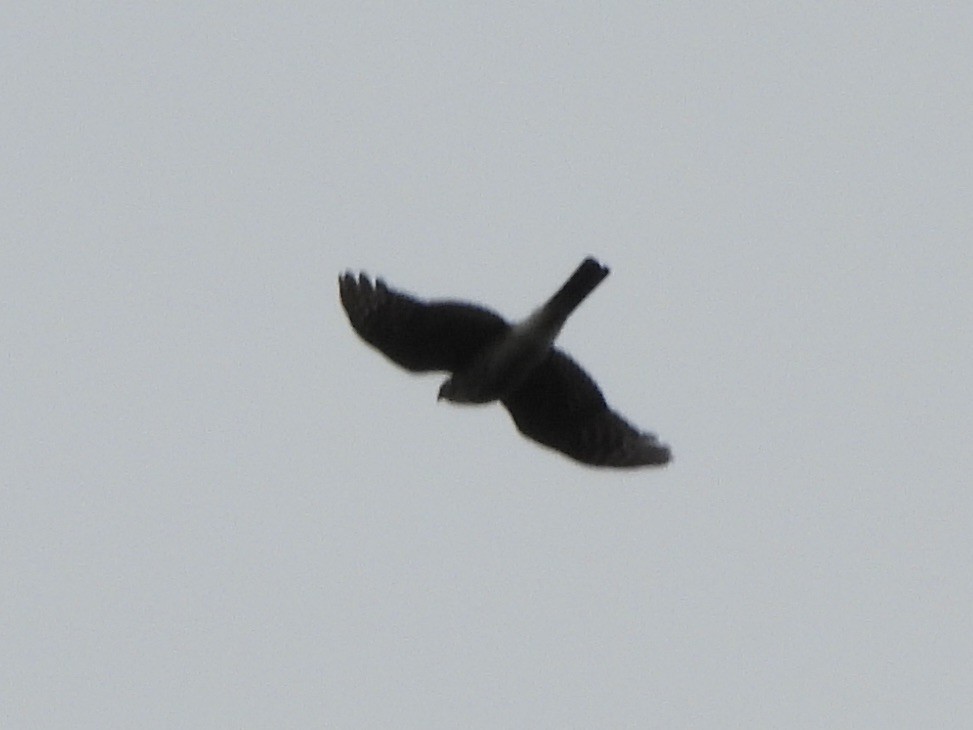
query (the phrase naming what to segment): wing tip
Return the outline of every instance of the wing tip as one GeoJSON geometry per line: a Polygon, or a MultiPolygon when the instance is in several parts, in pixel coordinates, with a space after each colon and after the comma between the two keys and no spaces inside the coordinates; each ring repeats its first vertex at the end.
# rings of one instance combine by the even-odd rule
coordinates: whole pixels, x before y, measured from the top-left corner
{"type": "Polygon", "coordinates": [[[672,462],[673,456],[669,446],[661,442],[655,434],[646,432],[641,432],[632,446],[631,456],[633,466],[664,466],[672,462]]]}
{"type": "Polygon", "coordinates": [[[376,285],[365,272],[353,273],[350,269],[346,271],[338,277],[340,300],[354,328],[358,331],[371,311],[380,305],[388,296],[388,290],[380,279],[376,285]]]}
{"type": "Polygon", "coordinates": [[[672,462],[673,456],[670,447],[664,443],[653,433],[640,431],[616,414],[612,414],[611,419],[621,431],[621,438],[611,447],[602,452],[599,466],[622,468],[662,467],[672,462]]]}

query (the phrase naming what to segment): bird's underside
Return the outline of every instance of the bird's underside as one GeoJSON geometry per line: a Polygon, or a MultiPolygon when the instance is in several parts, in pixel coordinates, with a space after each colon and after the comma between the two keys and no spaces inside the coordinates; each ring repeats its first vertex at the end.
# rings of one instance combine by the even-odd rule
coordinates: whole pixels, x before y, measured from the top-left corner
{"type": "Polygon", "coordinates": [[[609,408],[598,386],[576,362],[552,344],[568,316],[607,274],[609,270],[590,257],[582,263],[561,289],[524,321],[513,325],[489,309],[459,301],[424,301],[389,288],[380,278],[373,283],[366,275],[346,273],[339,278],[340,297],[351,324],[360,337],[397,364],[413,372],[445,371],[451,374],[440,390],[440,397],[462,403],[499,401],[505,406],[523,435],[585,464],[597,466],[630,467],[667,464],[672,454],[652,433],[641,432],[609,408]]]}

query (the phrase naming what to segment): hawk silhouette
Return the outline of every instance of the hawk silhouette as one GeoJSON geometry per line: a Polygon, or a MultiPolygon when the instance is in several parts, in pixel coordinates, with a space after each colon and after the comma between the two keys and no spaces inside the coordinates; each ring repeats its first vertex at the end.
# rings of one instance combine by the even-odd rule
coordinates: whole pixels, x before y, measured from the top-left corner
{"type": "Polygon", "coordinates": [[[388,287],[381,278],[373,283],[365,274],[353,275],[350,271],[339,277],[340,298],[351,324],[360,337],[398,365],[414,372],[447,371],[451,374],[439,389],[439,398],[458,403],[487,403],[499,400],[509,412],[521,434],[587,465],[614,467],[664,465],[670,461],[670,451],[654,434],[640,431],[609,408],[597,384],[573,359],[552,344],[569,316],[609,273],[608,268],[589,256],[553,296],[521,322],[511,324],[489,309],[459,301],[423,301],[388,287]]]}

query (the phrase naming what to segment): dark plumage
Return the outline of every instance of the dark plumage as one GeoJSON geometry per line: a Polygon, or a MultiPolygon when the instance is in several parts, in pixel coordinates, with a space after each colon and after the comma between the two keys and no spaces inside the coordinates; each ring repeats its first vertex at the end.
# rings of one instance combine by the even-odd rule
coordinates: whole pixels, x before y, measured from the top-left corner
{"type": "Polygon", "coordinates": [[[460,403],[483,403],[499,400],[507,408],[521,433],[578,461],[595,466],[629,467],[667,464],[671,451],[652,434],[638,430],[609,408],[598,386],[576,362],[552,344],[568,316],[608,274],[608,269],[589,257],[551,298],[524,321],[512,325],[487,308],[456,301],[424,301],[388,288],[380,278],[373,283],[363,274],[356,277],[349,272],[339,277],[340,298],[354,330],[367,342],[391,360],[410,371],[446,371],[452,374],[440,390],[440,397],[460,403]]]}

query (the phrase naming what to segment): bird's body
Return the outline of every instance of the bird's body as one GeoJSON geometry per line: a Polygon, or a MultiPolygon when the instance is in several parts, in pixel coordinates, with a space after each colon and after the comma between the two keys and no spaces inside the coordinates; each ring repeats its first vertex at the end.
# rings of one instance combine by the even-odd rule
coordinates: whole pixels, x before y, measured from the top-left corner
{"type": "Polygon", "coordinates": [[[466,404],[502,401],[523,434],[586,464],[605,466],[665,465],[670,459],[670,451],[651,434],[640,432],[608,408],[596,384],[576,363],[553,345],[568,316],[608,274],[608,269],[589,257],[551,298],[524,320],[512,325],[490,310],[461,302],[423,302],[388,288],[380,278],[374,284],[366,277],[347,273],[338,280],[342,302],[356,333],[396,363],[412,371],[443,370],[452,373],[439,390],[439,398],[466,404]]]}
{"type": "Polygon", "coordinates": [[[469,364],[453,373],[440,389],[440,398],[459,403],[488,403],[502,398],[515,390],[546,357],[567,318],[584,299],[608,275],[608,269],[589,257],[576,271],[560,290],[524,320],[510,327],[502,338],[480,350],[469,364]]]}

